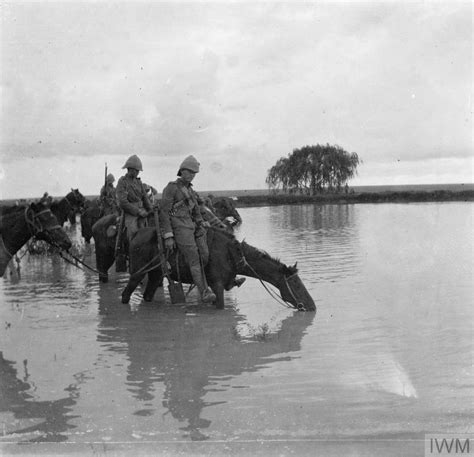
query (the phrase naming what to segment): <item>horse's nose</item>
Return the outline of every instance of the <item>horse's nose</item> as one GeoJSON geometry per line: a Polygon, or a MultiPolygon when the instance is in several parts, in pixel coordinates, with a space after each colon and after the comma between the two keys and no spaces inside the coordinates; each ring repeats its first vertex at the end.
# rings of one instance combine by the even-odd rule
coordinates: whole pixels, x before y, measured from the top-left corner
{"type": "Polygon", "coordinates": [[[297,305],[298,312],[299,311],[306,311],[306,309],[303,304],[304,303],[299,302],[297,305]]]}

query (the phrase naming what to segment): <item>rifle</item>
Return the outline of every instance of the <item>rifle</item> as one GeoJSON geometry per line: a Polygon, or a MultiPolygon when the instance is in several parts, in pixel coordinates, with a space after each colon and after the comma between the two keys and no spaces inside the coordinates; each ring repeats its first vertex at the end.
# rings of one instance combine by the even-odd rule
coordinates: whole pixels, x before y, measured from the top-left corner
{"type": "Polygon", "coordinates": [[[158,252],[163,276],[166,276],[168,283],[168,288],[172,304],[185,302],[185,297],[181,282],[175,282],[171,277],[169,271],[169,264],[164,254],[164,248],[159,221],[158,208],[155,207],[153,210],[155,226],[157,236],[158,244],[158,252]]]}
{"type": "Polygon", "coordinates": [[[127,256],[123,246],[123,239],[122,241],[123,236],[125,221],[125,216],[123,210],[119,218],[118,229],[115,247],[116,267],[116,272],[127,272],[127,263],[126,258],[127,256]]]}
{"type": "Polygon", "coordinates": [[[104,184],[104,191],[107,187],[107,163],[105,163],[105,169],[104,184]]]}

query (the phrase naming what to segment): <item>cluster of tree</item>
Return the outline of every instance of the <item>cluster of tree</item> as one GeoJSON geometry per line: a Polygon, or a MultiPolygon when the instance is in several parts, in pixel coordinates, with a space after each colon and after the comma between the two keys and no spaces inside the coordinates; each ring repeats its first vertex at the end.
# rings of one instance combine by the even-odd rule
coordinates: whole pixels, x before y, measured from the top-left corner
{"type": "Polygon", "coordinates": [[[312,146],[305,146],[300,149],[296,149],[287,157],[280,158],[268,172],[266,182],[271,189],[277,190],[281,189],[288,192],[297,192],[313,195],[327,190],[332,191],[339,191],[356,173],[360,161],[357,153],[349,153],[337,145],[318,145],[312,146]]]}

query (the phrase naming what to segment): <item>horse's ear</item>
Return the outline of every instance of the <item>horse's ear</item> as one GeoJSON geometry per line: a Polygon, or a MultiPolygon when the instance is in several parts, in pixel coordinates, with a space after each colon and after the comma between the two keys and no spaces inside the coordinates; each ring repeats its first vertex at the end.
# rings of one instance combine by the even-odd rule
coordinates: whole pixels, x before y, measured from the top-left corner
{"type": "Polygon", "coordinates": [[[296,271],[297,268],[297,263],[296,261],[293,267],[296,271]]]}

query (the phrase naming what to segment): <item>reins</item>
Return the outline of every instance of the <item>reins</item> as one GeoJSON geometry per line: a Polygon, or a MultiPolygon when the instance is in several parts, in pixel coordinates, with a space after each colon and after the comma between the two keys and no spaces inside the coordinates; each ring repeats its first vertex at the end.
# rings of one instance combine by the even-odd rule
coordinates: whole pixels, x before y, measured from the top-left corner
{"type": "Polygon", "coordinates": [[[161,265],[161,261],[155,264],[154,262],[158,260],[159,260],[159,254],[153,257],[150,261],[137,271],[131,275],[130,274],[130,279],[132,279],[142,274],[145,274],[153,270],[157,267],[161,265]]]}
{"type": "MultiPolygon", "coordinates": [[[[41,232],[45,229],[39,220],[37,220],[40,215],[46,213],[51,213],[52,216],[51,209],[47,208],[37,213],[35,213],[29,206],[25,208],[24,217],[30,231],[31,236],[36,236],[40,232],[41,232]],[[33,214],[31,218],[29,216],[29,209],[33,214]]],[[[56,229],[61,228],[59,224],[53,226],[48,228],[48,230],[52,230],[56,229]]]]}
{"type": "Polygon", "coordinates": [[[82,265],[91,271],[95,273],[100,274],[101,273],[97,270],[91,267],[80,259],[74,255],[60,248],[59,252],[59,256],[63,259],[68,263],[82,270],[84,270],[83,268],[79,267],[78,263],[82,265]],[[70,256],[75,260],[75,263],[70,260],[64,256],[64,252],[65,253],[70,256]]]}
{"type": "MultiPolygon", "coordinates": [[[[243,261],[245,266],[249,268],[260,282],[264,288],[269,294],[272,298],[280,304],[288,308],[295,309],[294,307],[290,305],[280,296],[279,296],[274,292],[268,288],[260,276],[247,261],[243,256],[243,261]]],[[[288,282],[286,277],[284,275],[285,282],[290,292],[296,303],[298,303],[294,294],[288,282]]],[[[306,311],[304,307],[299,304],[297,309],[300,311],[306,311]]]]}

